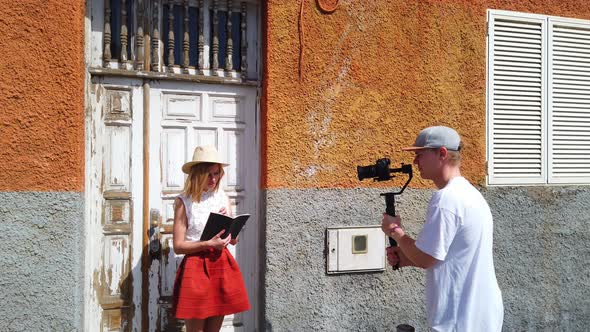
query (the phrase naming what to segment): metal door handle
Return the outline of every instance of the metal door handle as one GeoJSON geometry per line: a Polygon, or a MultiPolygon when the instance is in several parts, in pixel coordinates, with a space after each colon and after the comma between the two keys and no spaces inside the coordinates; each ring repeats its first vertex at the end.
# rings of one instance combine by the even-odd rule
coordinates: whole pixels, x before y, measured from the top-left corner
{"type": "Polygon", "coordinates": [[[155,209],[151,209],[150,212],[150,226],[148,230],[147,229],[147,234],[150,239],[152,239],[152,237],[160,235],[159,234],[159,225],[161,217],[159,210],[155,209]]]}
{"type": "Polygon", "coordinates": [[[149,238],[149,253],[152,258],[156,258],[161,253],[160,232],[160,226],[161,216],[159,210],[155,209],[150,209],[150,226],[148,230],[147,229],[147,234],[149,238]]]}

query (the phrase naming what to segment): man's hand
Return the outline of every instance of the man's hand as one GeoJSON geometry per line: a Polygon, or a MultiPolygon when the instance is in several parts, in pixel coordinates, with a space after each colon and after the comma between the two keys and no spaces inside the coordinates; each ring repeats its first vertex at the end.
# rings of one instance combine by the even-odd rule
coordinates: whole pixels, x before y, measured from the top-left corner
{"type": "Polygon", "coordinates": [[[388,264],[394,267],[398,267],[413,266],[412,262],[404,255],[401,249],[402,248],[395,246],[397,247],[387,247],[386,249],[387,255],[388,264]]]}
{"type": "Polygon", "coordinates": [[[388,236],[395,238],[396,238],[395,234],[394,233],[400,232],[400,236],[401,236],[403,232],[401,229],[401,218],[398,216],[393,217],[385,213],[384,212],[383,216],[381,228],[384,233],[388,236]]]}

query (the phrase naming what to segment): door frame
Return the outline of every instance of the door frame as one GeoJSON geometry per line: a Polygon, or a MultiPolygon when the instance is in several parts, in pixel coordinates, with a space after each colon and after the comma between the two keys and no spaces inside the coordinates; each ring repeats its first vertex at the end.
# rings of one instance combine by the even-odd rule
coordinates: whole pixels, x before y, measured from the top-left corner
{"type": "MultiPolygon", "coordinates": [[[[149,155],[154,152],[150,151],[149,144],[150,91],[153,80],[139,77],[133,78],[115,75],[93,75],[88,72],[87,89],[85,154],[86,158],[85,201],[86,248],[85,253],[86,260],[85,267],[85,331],[102,330],[103,312],[96,289],[97,277],[101,272],[103,257],[102,229],[100,225],[104,213],[101,201],[102,172],[103,162],[102,155],[96,156],[96,149],[102,149],[104,130],[98,127],[104,127],[101,105],[91,97],[96,97],[96,93],[93,89],[105,87],[130,91],[133,98],[133,118],[130,125],[131,133],[134,137],[130,143],[133,150],[131,174],[133,178],[131,189],[131,219],[134,225],[130,257],[130,275],[134,281],[132,297],[129,307],[131,329],[125,330],[148,331],[148,284],[143,282],[150,260],[148,252],[149,238],[147,234],[150,226],[149,187],[149,155]]],[[[252,284],[256,287],[252,291],[252,317],[255,329],[260,329],[261,306],[263,293],[260,289],[262,258],[260,253],[262,228],[264,224],[262,207],[260,182],[261,176],[261,161],[260,84],[248,86],[255,90],[253,131],[255,146],[256,161],[249,164],[247,177],[253,177],[255,193],[253,214],[256,214],[256,243],[250,246],[255,266],[252,284]]],[[[186,84],[195,83],[187,80],[186,84]]]]}
{"type": "MultiPolygon", "coordinates": [[[[103,61],[104,0],[86,0],[86,13],[84,22],[85,100],[85,187],[84,191],[85,209],[84,223],[85,227],[84,306],[84,330],[89,331],[102,330],[101,326],[103,315],[96,289],[97,277],[99,273],[102,256],[98,251],[102,232],[98,227],[103,212],[98,203],[102,198],[99,190],[101,182],[97,174],[101,172],[99,165],[93,163],[97,140],[93,135],[93,131],[98,123],[93,118],[99,110],[95,109],[92,98],[93,81],[100,80],[108,82],[129,80],[137,83],[143,96],[135,101],[143,106],[143,114],[133,121],[135,126],[139,125],[141,129],[134,129],[132,134],[150,137],[144,125],[149,117],[149,98],[146,100],[151,82],[169,80],[213,84],[250,86],[256,88],[255,117],[255,134],[256,148],[259,164],[255,165],[257,186],[256,208],[258,216],[258,241],[256,249],[256,280],[258,308],[254,315],[256,329],[260,329],[262,325],[263,299],[262,283],[263,253],[258,249],[262,247],[264,223],[264,207],[261,188],[262,164],[261,116],[262,64],[263,28],[265,1],[245,0],[245,2],[254,4],[255,10],[248,9],[248,40],[252,40],[252,47],[248,47],[248,77],[254,81],[246,79],[239,82],[212,77],[170,74],[163,72],[163,67],[155,71],[141,70],[109,69],[103,61]]],[[[149,266],[143,262],[149,259],[147,252],[149,221],[149,186],[148,179],[149,169],[141,169],[135,172],[133,205],[134,211],[132,217],[137,225],[142,225],[142,234],[134,236],[134,241],[139,241],[137,248],[142,247],[138,254],[133,257],[135,263],[139,258],[140,266],[149,266]]],[[[133,294],[133,308],[136,313],[133,317],[134,331],[147,331],[146,311],[143,301],[147,289],[141,281],[143,272],[139,270],[139,278],[141,285],[141,292],[133,294]]],[[[140,155],[143,166],[148,165],[149,153],[145,146],[134,149],[140,155]]],[[[151,47],[145,46],[145,68],[149,68],[151,47]]],[[[150,45],[151,31],[145,26],[144,45],[150,45]]],[[[158,51],[163,52],[162,41],[158,51]]],[[[131,32],[137,26],[129,26],[131,32]]]]}

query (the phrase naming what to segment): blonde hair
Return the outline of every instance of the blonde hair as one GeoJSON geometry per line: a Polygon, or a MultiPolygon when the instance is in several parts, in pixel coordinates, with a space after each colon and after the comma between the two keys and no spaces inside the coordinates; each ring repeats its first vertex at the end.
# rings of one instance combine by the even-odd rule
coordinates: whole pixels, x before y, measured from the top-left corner
{"type": "Polygon", "coordinates": [[[457,151],[448,151],[448,158],[449,162],[453,165],[459,165],[461,161],[461,155],[460,151],[461,151],[463,147],[463,143],[461,142],[460,141],[459,147],[457,151]]]}
{"type": "Polygon", "coordinates": [[[223,168],[220,164],[214,163],[198,163],[192,167],[188,176],[185,181],[184,187],[182,192],[184,196],[190,197],[192,201],[196,202],[200,202],[202,197],[203,192],[207,190],[208,174],[208,169],[213,165],[218,165],[220,174],[219,179],[215,186],[214,191],[218,190],[221,180],[224,176],[224,172],[223,168]]]}

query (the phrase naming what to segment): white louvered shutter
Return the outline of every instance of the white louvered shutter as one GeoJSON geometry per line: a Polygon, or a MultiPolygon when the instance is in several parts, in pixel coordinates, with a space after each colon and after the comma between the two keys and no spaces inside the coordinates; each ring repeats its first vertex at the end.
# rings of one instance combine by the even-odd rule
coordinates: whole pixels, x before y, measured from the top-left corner
{"type": "Polygon", "coordinates": [[[571,184],[590,183],[590,24],[586,22],[549,18],[549,121],[549,183],[567,183],[571,184]]]}
{"type": "Polygon", "coordinates": [[[546,129],[544,116],[546,105],[545,91],[546,85],[546,18],[536,15],[513,15],[506,13],[501,14],[490,12],[488,34],[488,172],[488,180],[490,184],[537,184],[546,182],[546,129]]]}

